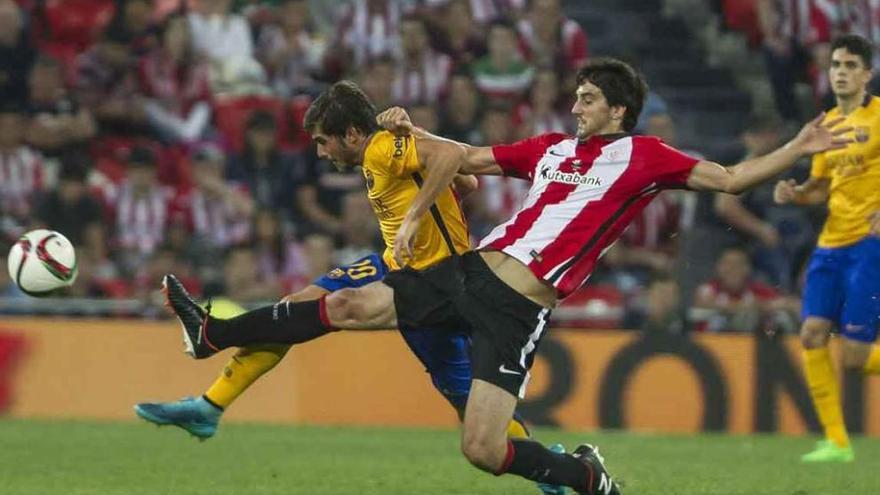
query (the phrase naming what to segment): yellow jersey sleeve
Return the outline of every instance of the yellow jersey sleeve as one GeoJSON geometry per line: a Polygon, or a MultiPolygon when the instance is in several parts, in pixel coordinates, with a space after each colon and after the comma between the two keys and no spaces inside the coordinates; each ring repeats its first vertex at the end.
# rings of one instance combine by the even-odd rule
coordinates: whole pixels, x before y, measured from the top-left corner
{"type": "Polygon", "coordinates": [[[826,166],[825,153],[820,153],[813,155],[811,168],[810,175],[813,178],[819,179],[828,178],[828,174],[826,166]]]}
{"type": "Polygon", "coordinates": [[[371,164],[370,169],[375,173],[397,177],[405,177],[421,169],[416,149],[414,136],[398,137],[384,131],[376,135],[368,147],[365,154],[365,164],[371,164]]]}

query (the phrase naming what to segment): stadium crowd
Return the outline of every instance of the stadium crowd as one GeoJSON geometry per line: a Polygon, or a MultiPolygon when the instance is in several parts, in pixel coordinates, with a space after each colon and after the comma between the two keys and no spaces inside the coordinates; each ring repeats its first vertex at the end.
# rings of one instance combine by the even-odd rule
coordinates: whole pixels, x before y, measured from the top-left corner
{"type": "MultiPolygon", "coordinates": [[[[561,0],[354,0],[346,3],[287,0],[0,0],[0,257],[24,231],[41,226],[60,231],[78,247],[79,279],[68,296],[106,298],[149,298],[163,273],[176,272],[199,297],[224,295],[241,303],[273,300],[302,288],[329,269],[383,248],[360,171],[340,171],[318,158],[300,122],[311,100],[328,83],[347,77],[362,86],[380,110],[392,105],[406,106],[415,123],[440,135],[480,145],[500,144],[543,132],[572,132],[571,108],[575,72],[591,55],[586,31],[566,15],[561,0]]],[[[822,211],[772,204],[772,184],[740,198],[669,191],[652,203],[605,256],[600,271],[556,313],[568,325],[710,331],[795,328],[802,266],[814,243],[822,211]]],[[[738,139],[745,154],[758,155],[776,147],[785,136],[785,121],[801,122],[806,116],[791,96],[799,73],[814,85],[817,107],[828,89],[823,77],[831,34],[875,28],[857,22],[871,3],[840,0],[718,1],[729,27],[753,34],[756,52],[764,52],[780,118],[757,116],[738,139]],[[806,5],[811,28],[798,23],[806,5]]],[[[528,187],[523,181],[484,177],[479,190],[465,200],[472,237],[477,239],[516,210],[528,187]]],[[[676,143],[676,128],[661,95],[652,93],[638,129],[676,143]]],[[[22,298],[2,269],[0,295],[22,298]]]]}

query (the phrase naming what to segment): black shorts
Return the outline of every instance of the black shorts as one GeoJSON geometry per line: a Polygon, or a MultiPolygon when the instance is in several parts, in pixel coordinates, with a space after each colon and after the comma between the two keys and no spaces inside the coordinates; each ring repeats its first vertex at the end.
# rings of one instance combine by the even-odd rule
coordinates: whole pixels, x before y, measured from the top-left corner
{"type": "Polygon", "coordinates": [[[469,331],[472,341],[471,356],[472,376],[500,387],[518,397],[523,399],[530,376],[529,372],[540,341],[546,331],[550,310],[535,303],[518,293],[498,278],[489,268],[477,252],[470,252],[460,256],[451,257],[428,269],[421,271],[405,269],[388,273],[383,281],[393,289],[398,326],[405,327],[429,328],[435,331],[469,331]]]}

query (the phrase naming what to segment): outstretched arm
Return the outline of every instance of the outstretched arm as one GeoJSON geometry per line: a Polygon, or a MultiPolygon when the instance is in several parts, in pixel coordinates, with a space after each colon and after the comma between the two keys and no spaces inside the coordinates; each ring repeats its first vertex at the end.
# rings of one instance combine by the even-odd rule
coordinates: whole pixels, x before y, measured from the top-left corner
{"type": "Polygon", "coordinates": [[[802,205],[806,205],[819,204],[824,202],[828,199],[830,184],[829,179],[821,178],[811,177],[799,186],[793,178],[785,181],[779,181],[776,185],[774,191],[774,201],[779,204],[783,204],[792,203],[802,205]]]}
{"type": "Polygon", "coordinates": [[[710,190],[738,194],[787,170],[801,157],[830,150],[843,148],[853,142],[853,138],[842,136],[852,131],[852,127],[837,127],[843,120],[842,118],[823,124],[824,112],[802,128],[798,135],[787,144],[766,155],[739,163],[728,168],[709,161],[701,161],[695,166],[688,179],[687,184],[689,188],[697,190],[710,190]]]}

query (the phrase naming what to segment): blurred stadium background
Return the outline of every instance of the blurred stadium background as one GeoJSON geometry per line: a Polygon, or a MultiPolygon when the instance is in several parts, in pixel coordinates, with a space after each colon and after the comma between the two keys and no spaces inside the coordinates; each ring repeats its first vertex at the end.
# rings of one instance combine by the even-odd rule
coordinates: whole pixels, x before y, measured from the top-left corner
{"type": "MultiPolygon", "coordinates": [[[[569,131],[573,74],[590,57],[615,56],[638,65],[652,88],[638,130],[724,164],[769,151],[830,101],[824,74],[829,40],[838,32],[880,37],[880,8],[873,2],[842,0],[0,0],[0,266],[13,240],[33,227],[62,231],[78,247],[80,278],[61,298],[28,299],[0,269],[0,413],[0,493],[487,493],[529,493],[530,486],[508,480],[496,485],[455,456],[454,417],[394,332],[332,336],[299,348],[229,411],[229,429],[203,447],[133,423],[132,403],[200,393],[219,371],[221,360],[194,363],[182,355],[176,326],[163,311],[156,290],[162,273],[176,272],[196,295],[235,306],[257,306],[304,287],[316,276],[382,247],[359,171],[341,173],[317,158],[300,121],[311,99],[328,84],[345,77],[361,84],[379,107],[406,106],[417,125],[453,138],[487,146],[547,131],[569,131]],[[223,466],[213,485],[195,483],[173,466],[196,468],[198,456],[223,466]],[[446,466],[423,477],[399,477],[397,466],[421,463],[446,466]],[[411,446],[395,451],[403,435],[445,450],[435,459],[411,446]],[[388,431],[258,426],[252,423],[385,427],[388,431]],[[229,449],[253,453],[255,460],[237,475],[229,449]],[[253,466],[290,455],[273,476],[253,466]],[[53,478],[41,470],[48,459],[65,468],[53,478]],[[327,455],[347,448],[345,438],[358,449],[345,458],[327,455]],[[167,464],[142,461],[142,455],[172,458],[167,464]],[[108,454],[79,456],[92,445],[108,454]],[[351,478],[334,474],[331,467],[353,470],[351,478]],[[120,475],[97,475],[103,463],[120,475]],[[372,463],[355,460],[376,450],[372,463]]],[[[670,191],[657,198],[623,235],[586,286],[562,304],[538,360],[524,416],[535,425],[579,431],[601,428],[676,433],[675,437],[601,434],[612,467],[630,478],[635,493],[875,493],[865,475],[878,466],[872,442],[859,440],[860,465],[807,471],[793,462],[811,438],[696,436],[704,432],[797,434],[819,431],[800,370],[796,335],[803,267],[823,218],[823,210],[773,205],[771,187],[738,197],[670,191]],[[670,468],[697,474],[672,476],[661,465],[680,453],[688,458],[670,468]],[[792,474],[768,481],[780,464],[792,474]]],[[[477,238],[517,208],[526,190],[516,181],[482,177],[480,188],[466,203],[472,235],[477,238]]],[[[856,433],[880,436],[880,384],[851,373],[843,379],[848,425],[856,433]]],[[[539,434],[573,441],[592,436],[540,429],[539,434]]],[[[800,180],[809,172],[806,162],[791,173],[800,180]]]]}

